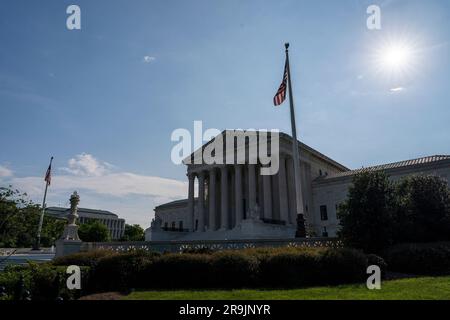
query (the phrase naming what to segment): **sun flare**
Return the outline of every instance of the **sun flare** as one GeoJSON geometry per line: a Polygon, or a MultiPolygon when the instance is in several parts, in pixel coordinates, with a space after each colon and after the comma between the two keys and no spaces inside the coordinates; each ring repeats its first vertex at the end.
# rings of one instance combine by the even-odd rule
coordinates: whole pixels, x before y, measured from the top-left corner
{"type": "Polygon", "coordinates": [[[396,71],[401,71],[409,67],[411,63],[412,53],[412,49],[405,45],[393,45],[384,49],[381,58],[384,67],[389,70],[396,71]]]}
{"type": "Polygon", "coordinates": [[[404,39],[396,39],[392,38],[389,40],[379,44],[377,49],[374,52],[375,67],[377,72],[389,77],[396,79],[411,75],[415,70],[417,62],[417,52],[416,47],[413,42],[408,41],[404,39]]]}

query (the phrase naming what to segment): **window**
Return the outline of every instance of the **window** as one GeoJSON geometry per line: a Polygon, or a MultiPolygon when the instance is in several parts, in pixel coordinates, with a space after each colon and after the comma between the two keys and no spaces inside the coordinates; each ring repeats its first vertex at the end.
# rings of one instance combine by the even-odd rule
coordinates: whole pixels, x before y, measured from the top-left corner
{"type": "Polygon", "coordinates": [[[165,222],[164,225],[164,229],[168,229],[168,222],[165,222]]]}
{"type": "Polygon", "coordinates": [[[321,220],[324,221],[328,220],[327,207],[326,205],[322,205],[321,207],[320,205],[320,210],[321,220]]]}
{"type": "Polygon", "coordinates": [[[183,221],[179,221],[179,229],[182,230],[183,230],[183,221]]]}
{"type": "Polygon", "coordinates": [[[322,171],[323,170],[319,169],[319,175],[322,176],[322,171]]]}
{"type": "Polygon", "coordinates": [[[176,224],[174,220],[171,225],[172,230],[174,230],[176,228],[176,224]]]}
{"type": "Polygon", "coordinates": [[[324,237],[328,237],[328,234],[327,229],[328,228],[324,227],[323,228],[322,236],[324,237]]]}
{"type": "Polygon", "coordinates": [[[198,230],[198,219],[196,219],[195,222],[195,230],[198,230]]]}

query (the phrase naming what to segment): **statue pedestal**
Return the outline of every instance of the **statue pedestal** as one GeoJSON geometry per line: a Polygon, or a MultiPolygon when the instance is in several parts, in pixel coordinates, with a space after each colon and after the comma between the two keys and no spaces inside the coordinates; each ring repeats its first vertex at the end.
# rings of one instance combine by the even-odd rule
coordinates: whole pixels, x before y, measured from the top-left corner
{"type": "Polygon", "coordinates": [[[71,207],[71,211],[67,218],[68,219],[68,223],[65,227],[63,235],[60,239],[56,241],[56,252],[55,256],[58,257],[78,252],[81,250],[81,246],[82,242],[78,235],[78,226],[76,225],[76,221],[78,217],[77,208],[80,198],[76,191],[75,191],[70,198],[71,207]]]}
{"type": "Polygon", "coordinates": [[[75,253],[80,252],[81,248],[82,242],[81,240],[67,240],[61,239],[56,241],[56,250],[55,257],[59,257],[75,253]]]}

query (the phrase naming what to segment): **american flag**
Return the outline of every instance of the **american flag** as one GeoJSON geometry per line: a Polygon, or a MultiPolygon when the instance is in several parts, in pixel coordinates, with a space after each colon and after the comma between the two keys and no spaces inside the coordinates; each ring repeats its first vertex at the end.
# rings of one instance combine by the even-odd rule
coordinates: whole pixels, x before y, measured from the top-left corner
{"type": "Polygon", "coordinates": [[[51,162],[50,164],[45,175],[45,179],[44,179],[46,182],[48,187],[51,183],[51,162]]]}
{"type": "Polygon", "coordinates": [[[273,100],[274,101],[274,105],[277,106],[281,105],[284,101],[286,97],[286,93],[288,76],[288,68],[287,61],[286,61],[283,78],[282,82],[273,100]]]}

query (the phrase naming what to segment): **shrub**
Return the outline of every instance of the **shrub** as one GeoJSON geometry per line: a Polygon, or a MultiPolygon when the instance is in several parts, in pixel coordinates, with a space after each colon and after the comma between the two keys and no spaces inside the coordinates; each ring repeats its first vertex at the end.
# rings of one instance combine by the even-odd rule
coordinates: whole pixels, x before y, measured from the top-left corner
{"type": "Polygon", "coordinates": [[[95,291],[126,291],[139,285],[139,275],[147,264],[151,262],[156,257],[160,254],[140,251],[134,251],[106,256],[100,259],[97,265],[94,269],[93,276],[93,280],[91,284],[91,289],[95,291]]]}
{"type": "Polygon", "coordinates": [[[362,252],[350,249],[288,249],[286,250],[277,250],[271,253],[261,256],[259,286],[263,285],[279,287],[299,287],[311,285],[348,283],[353,282],[360,281],[364,279],[367,266],[367,259],[362,252]]]}
{"type": "MultiPolygon", "coordinates": [[[[92,263],[98,255],[93,253],[88,260],[85,255],[79,259],[93,266],[89,278],[89,285],[84,285],[84,292],[119,291],[125,292],[132,288],[147,289],[181,289],[262,287],[298,287],[314,285],[349,283],[365,279],[368,258],[360,251],[351,249],[299,248],[259,248],[253,249],[196,254],[187,253],[177,254],[171,253],[163,255],[141,251],[135,251],[118,254],[107,254],[98,259],[98,263],[92,263]]],[[[67,277],[57,272],[58,268],[65,272],[65,267],[60,267],[49,264],[46,268],[35,271],[26,270],[30,276],[30,288],[42,296],[54,298],[57,293],[61,295],[61,281],[67,277]],[[32,272],[37,275],[31,277],[32,272]]],[[[370,261],[381,261],[377,256],[369,256],[370,261]]],[[[65,259],[71,264],[75,262],[75,257],[65,259]]],[[[17,283],[17,277],[7,285],[13,287],[12,283],[17,283]]]]}
{"type": "Polygon", "coordinates": [[[337,249],[329,249],[325,250],[323,255],[320,256],[319,267],[321,273],[317,283],[331,285],[349,283],[362,281],[366,278],[367,258],[361,251],[353,249],[343,248],[337,249]]]}
{"type": "Polygon", "coordinates": [[[67,266],[72,265],[93,267],[97,265],[98,261],[102,258],[113,255],[119,254],[113,251],[109,250],[98,249],[100,250],[94,250],[85,252],[81,252],[72,254],[66,256],[55,258],[52,262],[53,265],[58,266],[67,266]]]}
{"type": "Polygon", "coordinates": [[[217,275],[214,279],[214,285],[218,287],[229,288],[239,288],[253,285],[257,275],[258,267],[258,260],[253,256],[237,251],[225,251],[223,252],[219,252],[212,255],[212,270],[213,274],[217,275]]]}
{"type": "Polygon", "coordinates": [[[4,272],[0,273],[0,286],[5,287],[9,298],[17,300],[25,298],[24,292],[28,290],[30,294],[29,298],[33,300],[55,300],[62,297],[65,300],[76,299],[86,292],[87,284],[89,280],[89,267],[81,267],[81,290],[68,290],[66,284],[66,280],[68,276],[66,273],[66,267],[57,267],[46,263],[42,264],[30,263],[28,266],[17,268],[10,268],[4,272]]]}
{"type": "Polygon", "coordinates": [[[132,288],[139,286],[141,280],[139,276],[147,265],[147,264],[160,255],[158,253],[139,250],[131,251],[130,252],[110,255],[105,256],[99,260],[97,266],[93,269],[92,280],[90,286],[90,290],[95,291],[126,291],[132,288]]]}
{"type": "Polygon", "coordinates": [[[16,268],[16,266],[9,266],[2,272],[0,272],[0,286],[5,288],[6,294],[7,294],[7,298],[12,299],[20,299],[22,289],[20,283],[22,280],[24,289],[30,288],[31,278],[31,272],[25,272],[26,268],[20,265],[20,268],[16,268]]]}
{"type": "Polygon", "coordinates": [[[386,257],[390,270],[398,272],[422,275],[443,275],[450,274],[450,242],[442,242],[440,243],[414,244],[404,244],[393,246],[387,250],[386,257]]]}
{"type": "Polygon", "coordinates": [[[154,288],[164,288],[168,289],[183,288],[203,288],[213,286],[213,276],[211,262],[211,255],[199,254],[166,254],[148,264],[146,269],[143,273],[148,282],[146,286],[154,288]]]}
{"type": "Polygon", "coordinates": [[[260,255],[260,270],[259,279],[260,285],[274,287],[294,287],[303,286],[312,283],[317,280],[318,262],[317,254],[312,254],[311,252],[299,251],[288,251],[284,252],[276,252],[272,254],[264,255],[260,255]]]}

